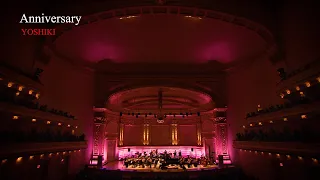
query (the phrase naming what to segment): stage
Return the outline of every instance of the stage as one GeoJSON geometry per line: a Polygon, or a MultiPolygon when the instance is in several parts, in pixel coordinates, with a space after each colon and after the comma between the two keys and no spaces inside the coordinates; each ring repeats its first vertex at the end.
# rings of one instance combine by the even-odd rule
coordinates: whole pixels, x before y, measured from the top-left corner
{"type": "Polygon", "coordinates": [[[191,156],[197,158],[198,158],[205,155],[204,147],[200,146],[122,146],[124,147],[119,147],[117,148],[119,155],[119,160],[126,157],[133,155],[138,152],[140,153],[147,152],[145,153],[149,153],[153,150],[158,150],[158,152],[163,153],[161,152],[167,151],[167,153],[174,153],[175,150],[178,154],[178,152],[181,152],[181,155],[185,157],[187,156],[191,156]]]}
{"type": "Polygon", "coordinates": [[[196,171],[211,170],[218,169],[218,166],[214,164],[215,165],[209,165],[205,167],[201,166],[203,165],[198,165],[198,167],[196,167],[186,168],[185,170],[181,168],[168,167],[168,169],[163,170],[156,168],[148,168],[150,167],[140,168],[138,167],[134,168],[130,167],[126,168],[123,161],[116,161],[108,163],[102,167],[107,170],[116,170],[134,172],[179,172],[192,171],[196,171]]]}

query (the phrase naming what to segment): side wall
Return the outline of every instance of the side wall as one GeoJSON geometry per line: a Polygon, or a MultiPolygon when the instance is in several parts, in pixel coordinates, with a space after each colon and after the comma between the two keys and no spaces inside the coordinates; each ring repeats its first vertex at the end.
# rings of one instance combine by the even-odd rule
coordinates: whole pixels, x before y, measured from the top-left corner
{"type": "MultiPolygon", "coordinates": [[[[79,128],[77,129],[77,133],[80,134],[84,133],[88,142],[88,149],[84,152],[79,153],[76,155],[71,155],[69,159],[69,165],[68,172],[64,172],[60,171],[58,165],[60,162],[56,163],[53,159],[51,164],[49,162],[49,173],[56,175],[58,179],[63,176],[61,173],[73,174],[79,171],[89,160],[92,150],[92,129],[93,117],[92,113],[93,99],[93,90],[94,86],[93,77],[93,72],[89,72],[76,67],[68,62],[55,58],[52,58],[49,64],[50,57],[45,56],[41,53],[42,41],[41,37],[23,36],[21,34],[21,28],[28,28],[28,25],[23,25],[16,23],[22,16],[14,13],[10,16],[7,16],[6,23],[8,31],[4,41],[5,46],[3,47],[4,53],[4,58],[1,59],[1,63],[8,64],[24,73],[32,75],[37,67],[44,69],[44,71],[41,75],[41,81],[44,85],[44,91],[41,95],[40,100],[40,104],[46,104],[50,107],[67,111],[75,115],[78,119],[79,128]]],[[[25,167],[29,173],[33,172],[32,169],[36,169],[36,165],[21,163],[19,167],[25,167]]],[[[24,168],[16,168],[20,170],[24,168]]]]}
{"type": "MultiPolygon", "coordinates": [[[[228,115],[229,137],[229,151],[233,162],[241,166],[246,173],[258,177],[262,180],[277,179],[306,179],[305,175],[311,174],[304,168],[302,162],[293,161],[284,163],[284,167],[280,167],[281,160],[266,156],[256,155],[255,153],[241,152],[232,148],[232,142],[235,138],[235,133],[243,131],[242,126],[246,121],[244,118],[247,112],[255,111],[259,103],[262,108],[274,104],[278,104],[282,101],[276,93],[276,85],[280,80],[277,74],[277,66],[272,66],[267,59],[257,61],[253,64],[244,68],[236,69],[229,73],[228,82],[228,115]]],[[[320,52],[315,49],[319,46],[319,24],[315,23],[318,12],[315,11],[315,6],[310,3],[303,3],[304,8],[301,8],[301,3],[291,3],[284,7],[282,23],[282,36],[284,44],[285,56],[285,67],[289,72],[307,63],[315,60],[320,57],[320,52]]]]}
{"type": "Polygon", "coordinates": [[[81,154],[84,156],[72,157],[70,158],[69,173],[73,174],[77,172],[79,169],[84,167],[84,164],[88,163],[92,152],[93,118],[93,113],[92,109],[93,105],[93,90],[94,86],[93,81],[93,72],[90,72],[79,67],[75,67],[71,64],[57,58],[53,58],[48,65],[44,67],[44,71],[41,78],[41,81],[44,85],[44,94],[41,98],[40,103],[42,104],[46,104],[50,107],[63,110],[75,115],[77,119],[79,126],[77,132],[80,134],[84,133],[86,135],[86,139],[88,143],[88,147],[85,153],[81,154]]]}

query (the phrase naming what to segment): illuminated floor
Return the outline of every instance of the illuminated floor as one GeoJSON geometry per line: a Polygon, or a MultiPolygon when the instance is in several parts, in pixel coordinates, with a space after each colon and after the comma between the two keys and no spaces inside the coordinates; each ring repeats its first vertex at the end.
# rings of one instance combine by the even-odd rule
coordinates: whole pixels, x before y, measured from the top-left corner
{"type": "MultiPolygon", "coordinates": [[[[104,168],[108,170],[113,170],[130,171],[134,171],[151,172],[179,172],[184,171],[183,169],[179,167],[179,168],[170,167],[169,166],[167,170],[162,170],[157,168],[153,168],[147,167],[143,168],[135,167],[137,168],[130,167],[126,168],[123,163],[123,161],[114,161],[116,162],[111,162],[105,165],[104,168]]],[[[185,169],[188,171],[195,171],[206,170],[210,170],[218,168],[218,166],[216,165],[209,165],[205,167],[204,167],[201,165],[197,166],[199,167],[193,167],[185,169]]]]}

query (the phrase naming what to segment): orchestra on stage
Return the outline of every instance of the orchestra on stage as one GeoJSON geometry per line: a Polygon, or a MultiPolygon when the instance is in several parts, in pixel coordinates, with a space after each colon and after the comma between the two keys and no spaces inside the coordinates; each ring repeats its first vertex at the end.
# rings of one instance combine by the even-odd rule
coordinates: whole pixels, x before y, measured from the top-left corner
{"type": "Polygon", "coordinates": [[[124,166],[127,168],[152,168],[161,169],[180,168],[185,169],[193,167],[198,167],[198,165],[201,165],[202,167],[206,167],[207,165],[212,164],[209,159],[203,156],[199,158],[195,158],[190,156],[184,157],[182,155],[180,150],[177,154],[176,150],[173,152],[169,152],[165,151],[161,153],[156,150],[152,150],[149,153],[145,152],[142,153],[138,152],[133,155],[125,157],[126,158],[122,159],[124,162],[124,166]]]}

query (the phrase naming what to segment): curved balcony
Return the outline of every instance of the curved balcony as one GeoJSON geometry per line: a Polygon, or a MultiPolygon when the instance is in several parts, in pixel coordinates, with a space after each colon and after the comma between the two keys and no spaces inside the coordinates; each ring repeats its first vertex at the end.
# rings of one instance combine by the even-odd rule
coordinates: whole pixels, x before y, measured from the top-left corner
{"type": "Polygon", "coordinates": [[[278,92],[282,98],[287,94],[288,90],[292,92],[296,91],[300,91],[304,89],[314,85],[320,82],[320,70],[319,72],[320,66],[320,61],[318,58],[317,60],[302,67],[284,75],[285,77],[278,84],[278,92]]]}
{"type": "Polygon", "coordinates": [[[29,89],[35,90],[41,93],[42,91],[43,93],[43,84],[40,83],[40,81],[38,81],[22,73],[20,73],[9,67],[6,67],[6,65],[0,64],[0,73],[5,77],[10,77],[10,80],[14,82],[15,84],[19,84],[24,86],[25,87],[29,89]]]}
{"type": "Polygon", "coordinates": [[[303,104],[299,105],[289,108],[287,108],[280,110],[272,112],[264,112],[266,113],[255,115],[257,116],[249,117],[247,119],[248,121],[254,123],[254,122],[273,121],[276,119],[281,119],[284,117],[301,114],[303,113],[307,113],[319,110],[320,106],[320,102],[314,102],[316,103],[307,104],[303,104]]]}
{"type": "Polygon", "coordinates": [[[68,127],[74,126],[74,127],[78,126],[76,124],[76,121],[66,117],[53,114],[49,112],[47,112],[41,111],[37,109],[33,109],[27,108],[23,106],[20,106],[8,103],[0,102],[0,111],[8,112],[18,115],[29,117],[30,117],[30,119],[36,118],[34,119],[42,119],[48,121],[59,123],[68,124],[68,127]]]}
{"type": "Polygon", "coordinates": [[[315,155],[319,154],[320,150],[320,144],[318,143],[314,144],[295,142],[267,142],[247,141],[234,141],[233,143],[233,147],[237,149],[250,150],[264,152],[284,153],[285,154],[292,153],[300,155],[305,154],[315,155]]]}
{"type": "Polygon", "coordinates": [[[3,146],[0,150],[0,157],[6,157],[14,155],[35,154],[45,153],[49,152],[50,153],[68,151],[73,151],[77,150],[86,149],[87,145],[86,141],[82,141],[78,142],[52,142],[48,143],[44,142],[45,143],[18,143],[10,144],[3,146]]]}

